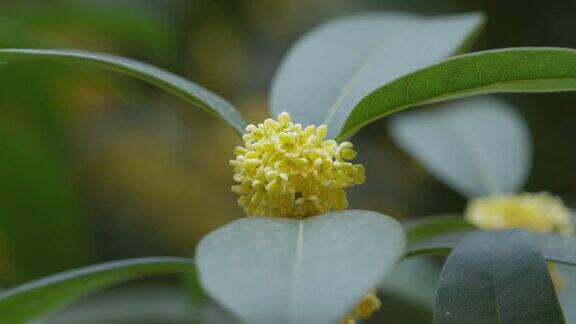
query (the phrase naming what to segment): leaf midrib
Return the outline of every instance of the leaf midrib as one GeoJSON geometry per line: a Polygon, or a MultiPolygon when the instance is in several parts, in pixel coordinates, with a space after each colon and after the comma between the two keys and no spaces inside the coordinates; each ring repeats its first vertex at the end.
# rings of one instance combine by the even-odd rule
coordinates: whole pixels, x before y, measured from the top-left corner
{"type": "Polygon", "coordinates": [[[334,101],[327,112],[326,116],[322,124],[323,124],[329,127],[332,120],[335,115],[348,95],[357,84],[363,71],[369,66],[371,62],[377,54],[389,44],[382,44],[369,51],[365,58],[361,60],[360,64],[354,68],[352,73],[349,79],[344,83],[344,87],[339,92],[334,101]]]}
{"type": "Polygon", "coordinates": [[[289,323],[297,323],[298,306],[298,296],[297,291],[298,283],[300,279],[300,271],[302,264],[303,245],[304,237],[304,220],[298,220],[297,235],[295,243],[294,252],[294,258],[293,260],[290,278],[289,297],[289,309],[291,310],[289,314],[290,318],[289,323]]]}

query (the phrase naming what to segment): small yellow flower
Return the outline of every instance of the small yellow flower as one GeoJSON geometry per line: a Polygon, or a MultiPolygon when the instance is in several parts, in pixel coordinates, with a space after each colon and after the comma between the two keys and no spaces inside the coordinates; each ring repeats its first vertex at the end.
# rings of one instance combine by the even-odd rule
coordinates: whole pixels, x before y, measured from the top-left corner
{"type": "Polygon", "coordinates": [[[365,182],[365,168],[361,165],[348,162],[357,156],[352,144],[348,142],[338,143],[333,140],[325,140],[327,129],[326,125],[304,127],[300,124],[293,123],[289,114],[283,111],[276,120],[268,119],[257,125],[248,125],[243,139],[246,145],[237,147],[234,151],[236,158],[230,162],[234,172],[233,179],[239,184],[232,186],[232,191],[239,195],[238,202],[248,216],[269,216],[302,218],[335,210],[344,210],[348,205],[345,188],[365,182]]]}
{"type": "MultiPolygon", "coordinates": [[[[552,195],[546,192],[538,193],[526,193],[515,195],[507,195],[475,199],[470,202],[465,212],[466,219],[479,228],[489,230],[503,230],[507,229],[518,228],[534,232],[547,234],[552,233],[564,235],[572,235],[574,231],[571,212],[564,204],[561,198],[552,195]]],[[[549,262],[548,266],[551,277],[556,290],[561,289],[565,280],[557,271],[555,263],[549,262]]]]}
{"type": "Polygon", "coordinates": [[[340,324],[354,324],[356,319],[366,319],[370,317],[375,312],[381,308],[381,302],[377,295],[376,291],[372,290],[364,296],[357,306],[353,309],[348,318],[343,319],[340,324]]]}
{"type": "Polygon", "coordinates": [[[491,230],[502,230],[515,228],[519,228],[538,233],[554,233],[566,235],[572,234],[574,230],[571,218],[571,213],[560,198],[545,192],[539,193],[525,193],[514,195],[505,195],[483,198],[474,199],[469,203],[465,212],[465,218],[473,224],[482,229],[491,230]]]}

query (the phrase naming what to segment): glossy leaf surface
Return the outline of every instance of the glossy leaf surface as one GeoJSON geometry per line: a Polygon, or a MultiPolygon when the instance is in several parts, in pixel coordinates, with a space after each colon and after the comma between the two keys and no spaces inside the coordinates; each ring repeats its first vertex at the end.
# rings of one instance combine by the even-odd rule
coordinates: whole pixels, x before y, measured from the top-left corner
{"type": "Polygon", "coordinates": [[[337,139],[342,140],[352,135],[364,126],[374,121],[391,114],[411,107],[458,98],[490,93],[526,93],[576,91],[576,50],[563,48],[510,48],[485,51],[455,57],[408,74],[382,86],[365,97],[355,106],[341,130],[337,139]]]}

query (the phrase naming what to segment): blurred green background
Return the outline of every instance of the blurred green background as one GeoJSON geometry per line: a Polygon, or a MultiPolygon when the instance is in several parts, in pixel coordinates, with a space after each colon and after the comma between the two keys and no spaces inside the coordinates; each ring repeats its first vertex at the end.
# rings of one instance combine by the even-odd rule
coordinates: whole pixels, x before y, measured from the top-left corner
{"type": "MultiPolygon", "coordinates": [[[[0,67],[0,286],[8,286],[77,266],[123,258],[154,255],[192,255],[195,243],[206,233],[243,215],[229,189],[232,182],[228,161],[239,140],[229,128],[207,114],[149,85],[95,68],[50,62],[23,62],[0,67]]],[[[486,13],[489,21],[475,49],[521,46],[558,46],[576,48],[576,2],[569,0],[548,1],[444,0],[351,1],[347,0],[119,0],[63,1],[1,0],[0,5],[0,46],[4,48],[80,48],[128,56],[171,70],[224,96],[239,107],[250,123],[267,118],[267,92],[275,70],[285,51],[303,32],[331,18],[365,10],[402,10],[425,14],[445,14],[478,10],[486,13]]],[[[351,193],[351,207],[376,210],[401,219],[439,213],[462,211],[467,201],[431,177],[390,141],[384,122],[374,123],[353,140],[367,169],[367,184],[351,193]]],[[[576,94],[507,95],[503,97],[516,105],[529,122],[534,143],[534,163],[527,191],[545,190],[561,196],[573,207],[576,199],[576,152],[573,142],[576,119],[576,94]]]]}

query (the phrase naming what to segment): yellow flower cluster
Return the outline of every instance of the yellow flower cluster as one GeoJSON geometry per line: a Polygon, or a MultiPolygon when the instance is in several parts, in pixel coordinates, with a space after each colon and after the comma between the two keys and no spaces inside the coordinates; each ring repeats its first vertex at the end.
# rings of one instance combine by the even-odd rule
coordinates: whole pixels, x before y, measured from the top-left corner
{"type": "Polygon", "coordinates": [[[344,210],[348,204],[345,188],[365,182],[365,168],[361,165],[347,162],[355,158],[356,154],[351,143],[345,142],[339,144],[333,140],[325,140],[327,129],[325,125],[304,127],[298,123],[293,123],[289,114],[283,111],[276,120],[268,119],[257,125],[248,125],[243,139],[246,146],[238,146],[234,151],[236,158],[229,162],[234,171],[234,180],[239,184],[232,186],[232,191],[240,195],[238,202],[248,216],[269,216],[302,218],[335,210],[344,210]]]}
{"type": "Polygon", "coordinates": [[[514,195],[505,195],[475,199],[470,202],[465,212],[466,219],[481,229],[494,230],[502,230],[515,228],[519,228],[534,232],[543,233],[554,233],[568,235],[573,233],[572,219],[570,210],[566,208],[563,202],[560,198],[545,192],[539,193],[525,193],[514,195]]]}
{"type": "MultiPolygon", "coordinates": [[[[515,195],[506,195],[475,199],[470,202],[465,212],[466,219],[479,228],[489,230],[502,230],[515,228],[519,228],[534,232],[543,233],[553,233],[565,235],[571,235],[574,231],[571,212],[564,204],[561,198],[552,195],[546,192],[539,193],[526,193],[515,195]]],[[[550,262],[548,265],[550,274],[555,287],[558,291],[563,286],[564,278],[557,272],[555,263],[550,262]]]]}
{"type": "Polygon", "coordinates": [[[354,318],[359,319],[368,319],[375,312],[381,308],[381,302],[377,295],[374,289],[367,294],[363,297],[359,304],[353,309],[350,315],[350,318],[347,318],[341,321],[341,324],[354,324],[355,322],[354,318]]]}

